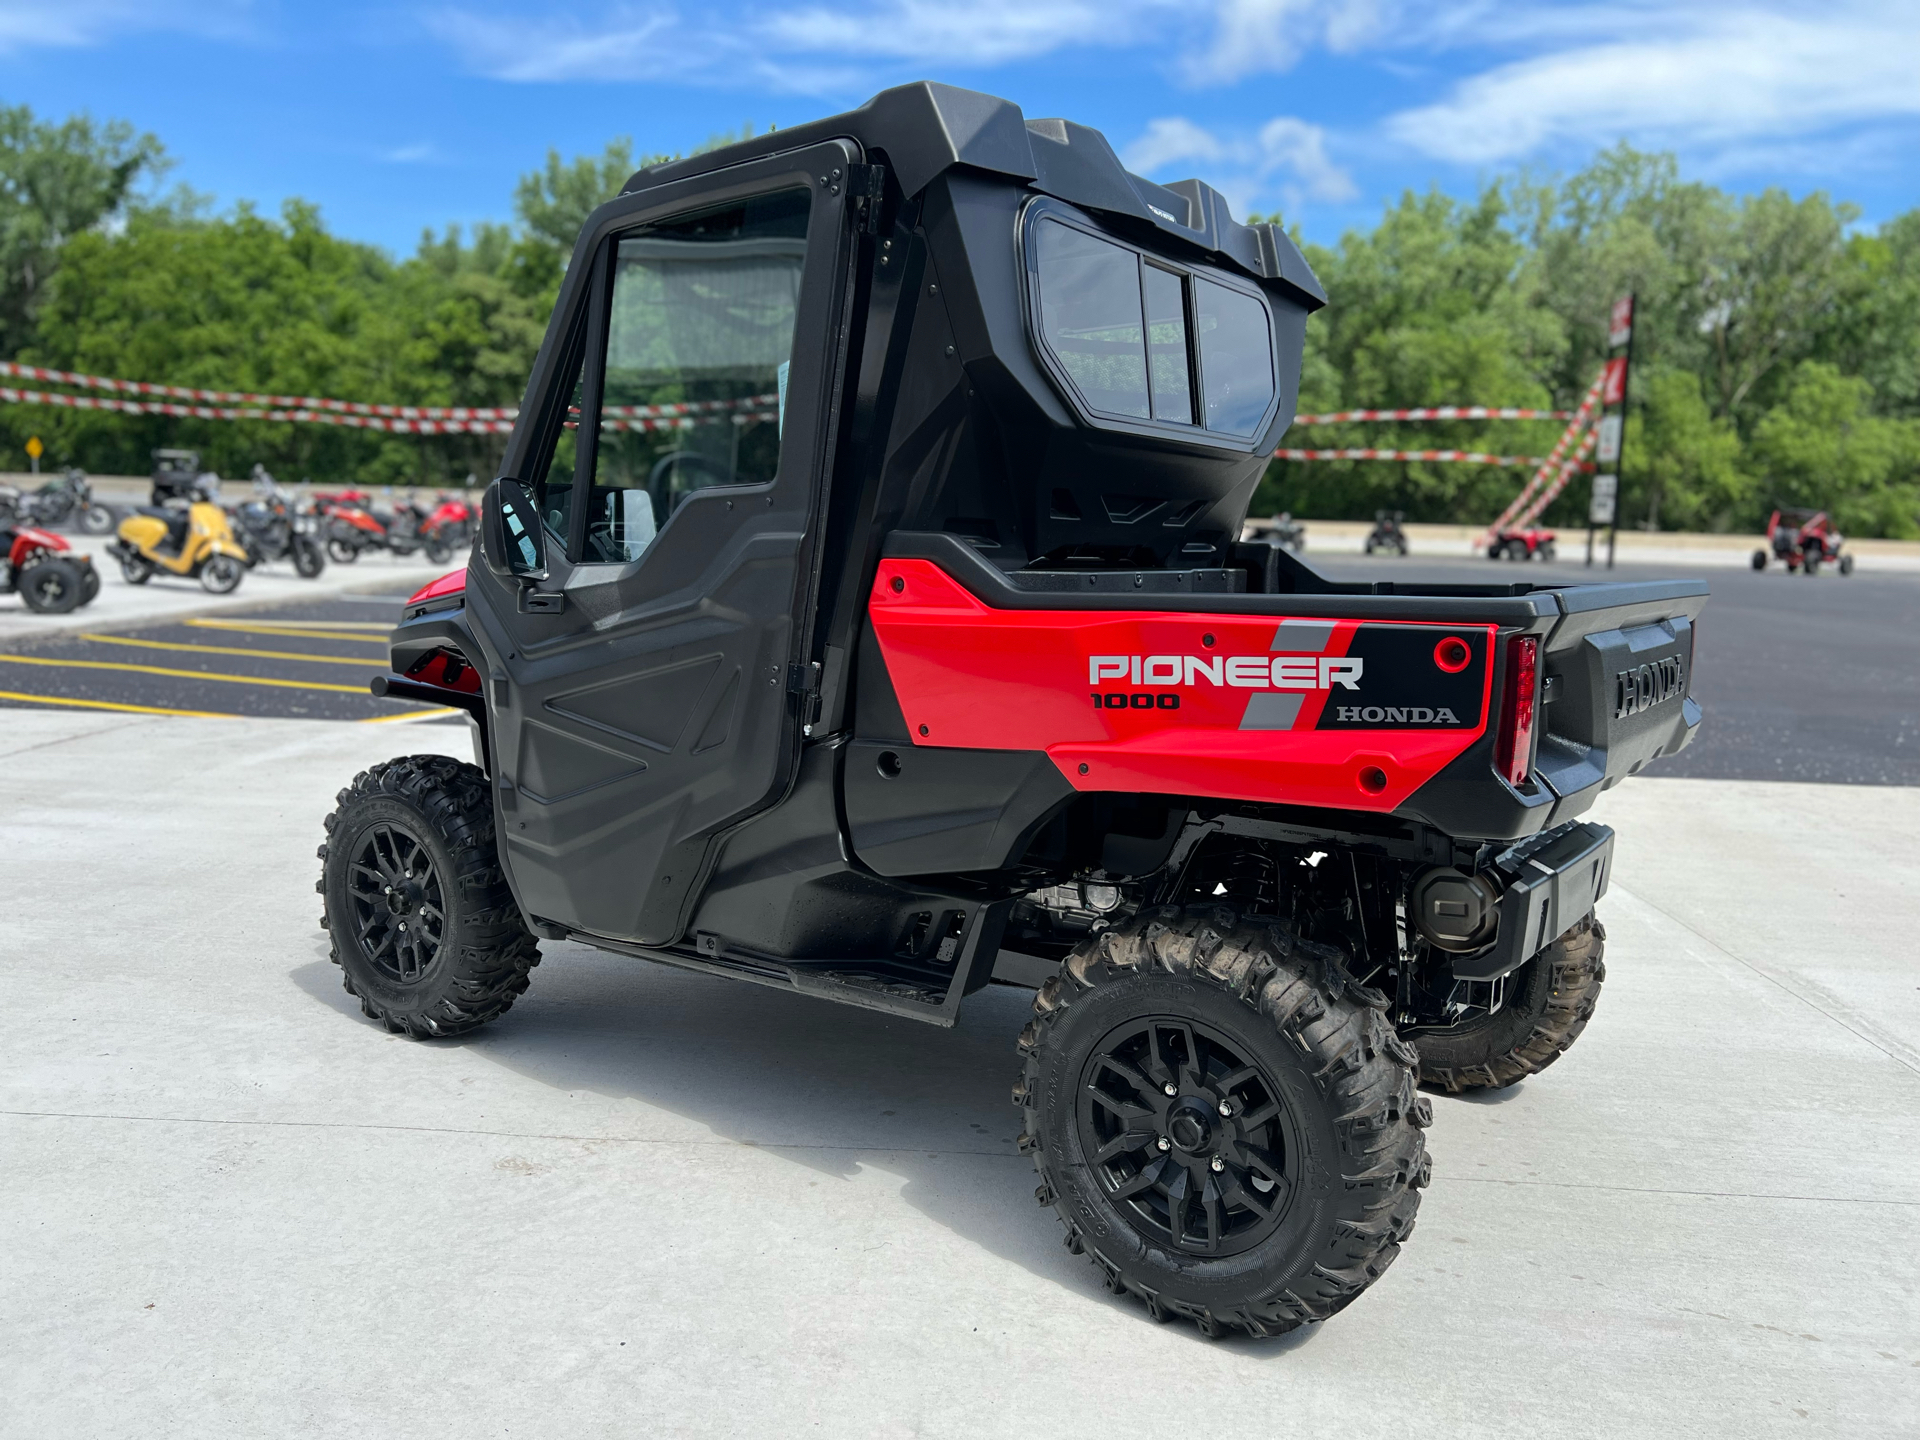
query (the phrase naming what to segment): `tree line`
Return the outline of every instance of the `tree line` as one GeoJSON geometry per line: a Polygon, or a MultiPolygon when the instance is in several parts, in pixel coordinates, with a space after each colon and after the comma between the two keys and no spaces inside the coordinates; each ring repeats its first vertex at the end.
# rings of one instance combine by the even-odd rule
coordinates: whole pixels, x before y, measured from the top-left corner
{"type": "MultiPolygon", "coordinates": [[[[1753,530],[1776,503],[1824,506],[1852,534],[1920,534],[1920,209],[1866,231],[1855,208],[1820,193],[1735,195],[1681,176],[1675,157],[1620,145],[1568,179],[1503,175],[1470,200],[1408,192],[1371,231],[1352,230],[1335,247],[1303,246],[1332,300],[1310,323],[1299,406],[1303,412],[1450,404],[1572,408],[1600,367],[1610,302],[1629,290],[1639,296],[1633,388],[1621,474],[1621,522],[1662,528],[1753,530]]],[[[512,222],[428,232],[406,259],[330,232],[316,206],[292,200],[270,217],[243,202],[222,213],[185,187],[161,188],[170,165],[161,142],[120,122],[43,121],[25,107],[0,107],[0,354],[52,367],[199,387],[428,405],[517,404],[581,222],[642,163],[626,139],[593,156],[548,159],[515,185],[512,222]]],[[[103,473],[144,473],[154,446],[191,446],[222,474],[243,474],[258,460],[285,478],[432,485],[491,475],[501,436],[392,436],[316,425],[216,422],[0,404],[0,446],[17,458],[29,433],[43,437],[51,460],[103,473]]],[[[1418,520],[1485,522],[1502,508],[1526,477],[1515,470],[1457,464],[1274,461],[1255,499],[1256,510],[1355,519],[1389,507],[1418,520]]],[[[1549,421],[1295,427],[1288,445],[1471,449],[1506,454],[1542,454],[1557,432],[1549,421]]],[[[1585,486],[1577,482],[1546,518],[1570,526],[1584,513],[1585,486]]]]}

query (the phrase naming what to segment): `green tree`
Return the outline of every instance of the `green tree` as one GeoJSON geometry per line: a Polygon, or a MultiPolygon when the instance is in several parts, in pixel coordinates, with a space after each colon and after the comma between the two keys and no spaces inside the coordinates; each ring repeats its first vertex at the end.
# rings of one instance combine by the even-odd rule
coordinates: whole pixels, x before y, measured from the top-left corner
{"type": "Polygon", "coordinates": [[[1830,364],[1808,360],[1795,368],[1782,400],[1767,411],[1754,428],[1751,456],[1773,503],[1827,509],[1844,532],[1910,537],[1920,533],[1920,423],[1871,414],[1872,388],[1863,378],[1844,375],[1830,364]]]}
{"type": "Polygon", "coordinates": [[[1642,404],[1627,424],[1623,457],[1626,485],[1621,500],[1622,518],[1643,509],[1648,529],[1658,529],[1663,521],[1671,528],[1718,531],[1757,524],[1765,516],[1757,513],[1756,484],[1744,469],[1741,439],[1730,421],[1713,416],[1703,397],[1698,376],[1679,369],[1659,369],[1641,377],[1642,404]]]}
{"type": "Polygon", "coordinates": [[[15,355],[31,338],[43,295],[67,240],[124,217],[136,182],[160,174],[166,161],[159,140],[117,120],[98,127],[87,115],[76,115],[57,125],[36,120],[29,106],[0,107],[0,354],[15,355]]]}

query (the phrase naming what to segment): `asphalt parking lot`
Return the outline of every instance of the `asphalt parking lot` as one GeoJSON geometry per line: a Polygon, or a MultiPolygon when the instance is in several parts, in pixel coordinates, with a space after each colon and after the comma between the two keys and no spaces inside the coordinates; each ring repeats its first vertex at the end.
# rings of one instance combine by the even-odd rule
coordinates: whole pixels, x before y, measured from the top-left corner
{"type": "Polygon", "coordinates": [[[0,708],[54,707],[181,716],[340,720],[379,723],[458,718],[458,711],[372,697],[367,680],[386,670],[387,636],[412,585],[405,589],[224,609],[218,614],[74,631],[0,650],[0,708]]]}

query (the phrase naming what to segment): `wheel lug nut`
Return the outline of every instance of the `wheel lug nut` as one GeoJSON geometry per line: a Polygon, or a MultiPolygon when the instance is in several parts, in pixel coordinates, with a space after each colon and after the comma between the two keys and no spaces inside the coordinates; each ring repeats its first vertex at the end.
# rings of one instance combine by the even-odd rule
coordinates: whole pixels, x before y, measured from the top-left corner
{"type": "Polygon", "coordinates": [[[1170,1083],[1163,1086],[1164,1093],[1169,1097],[1177,1096],[1178,1092],[1177,1087],[1170,1083]]]}
{"type": "Polygon", "coordinates": [[[1225,1162],[1221,1157],[1215,1156],[1210,1163],[1210,1169],[1216,1173],[1220,1173],[1224,1171],[1225,1167],[1225,1162]]]}
{"type": "Polygon", "coordinates": [[[1161,1151],[1165,1152],[1171,1149],[1171,1141],[1165,1137],[1160,1137],[1157,1141],[1157,1148],[1161,1151]]]}
{"type": "Polygon", "coordinates": [[[1223,1100],[1218,1105],[1218,1112],[1221,1117],[1226,1118],[1232,1115],[1232,1107],[1230,1103],[1223,1100]]]}

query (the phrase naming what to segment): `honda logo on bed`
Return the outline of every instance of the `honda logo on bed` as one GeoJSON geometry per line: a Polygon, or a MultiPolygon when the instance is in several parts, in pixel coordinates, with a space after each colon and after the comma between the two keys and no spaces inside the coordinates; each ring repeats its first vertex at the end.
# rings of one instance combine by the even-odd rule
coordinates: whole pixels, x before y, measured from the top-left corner
{"type": "Polygon", "coordinates": [[[1685,691],[1683,664],[1679,656],[1671,656],[1617,673],[1614,719],[1623,719],[1682,696],[1685,691]]]}
{"type": "Polygon", "coordinates": [[[1168,655],[1096,655],[1089,658],[1089,683],[1096,686],[1108,681],[1155,687],[1194,686],[1200,684],[1245,689],[1328,690],[1335,686],[1357,691],[1364,666],[1362,658],[1301,655],[1210,657],[1168,655]]]}

